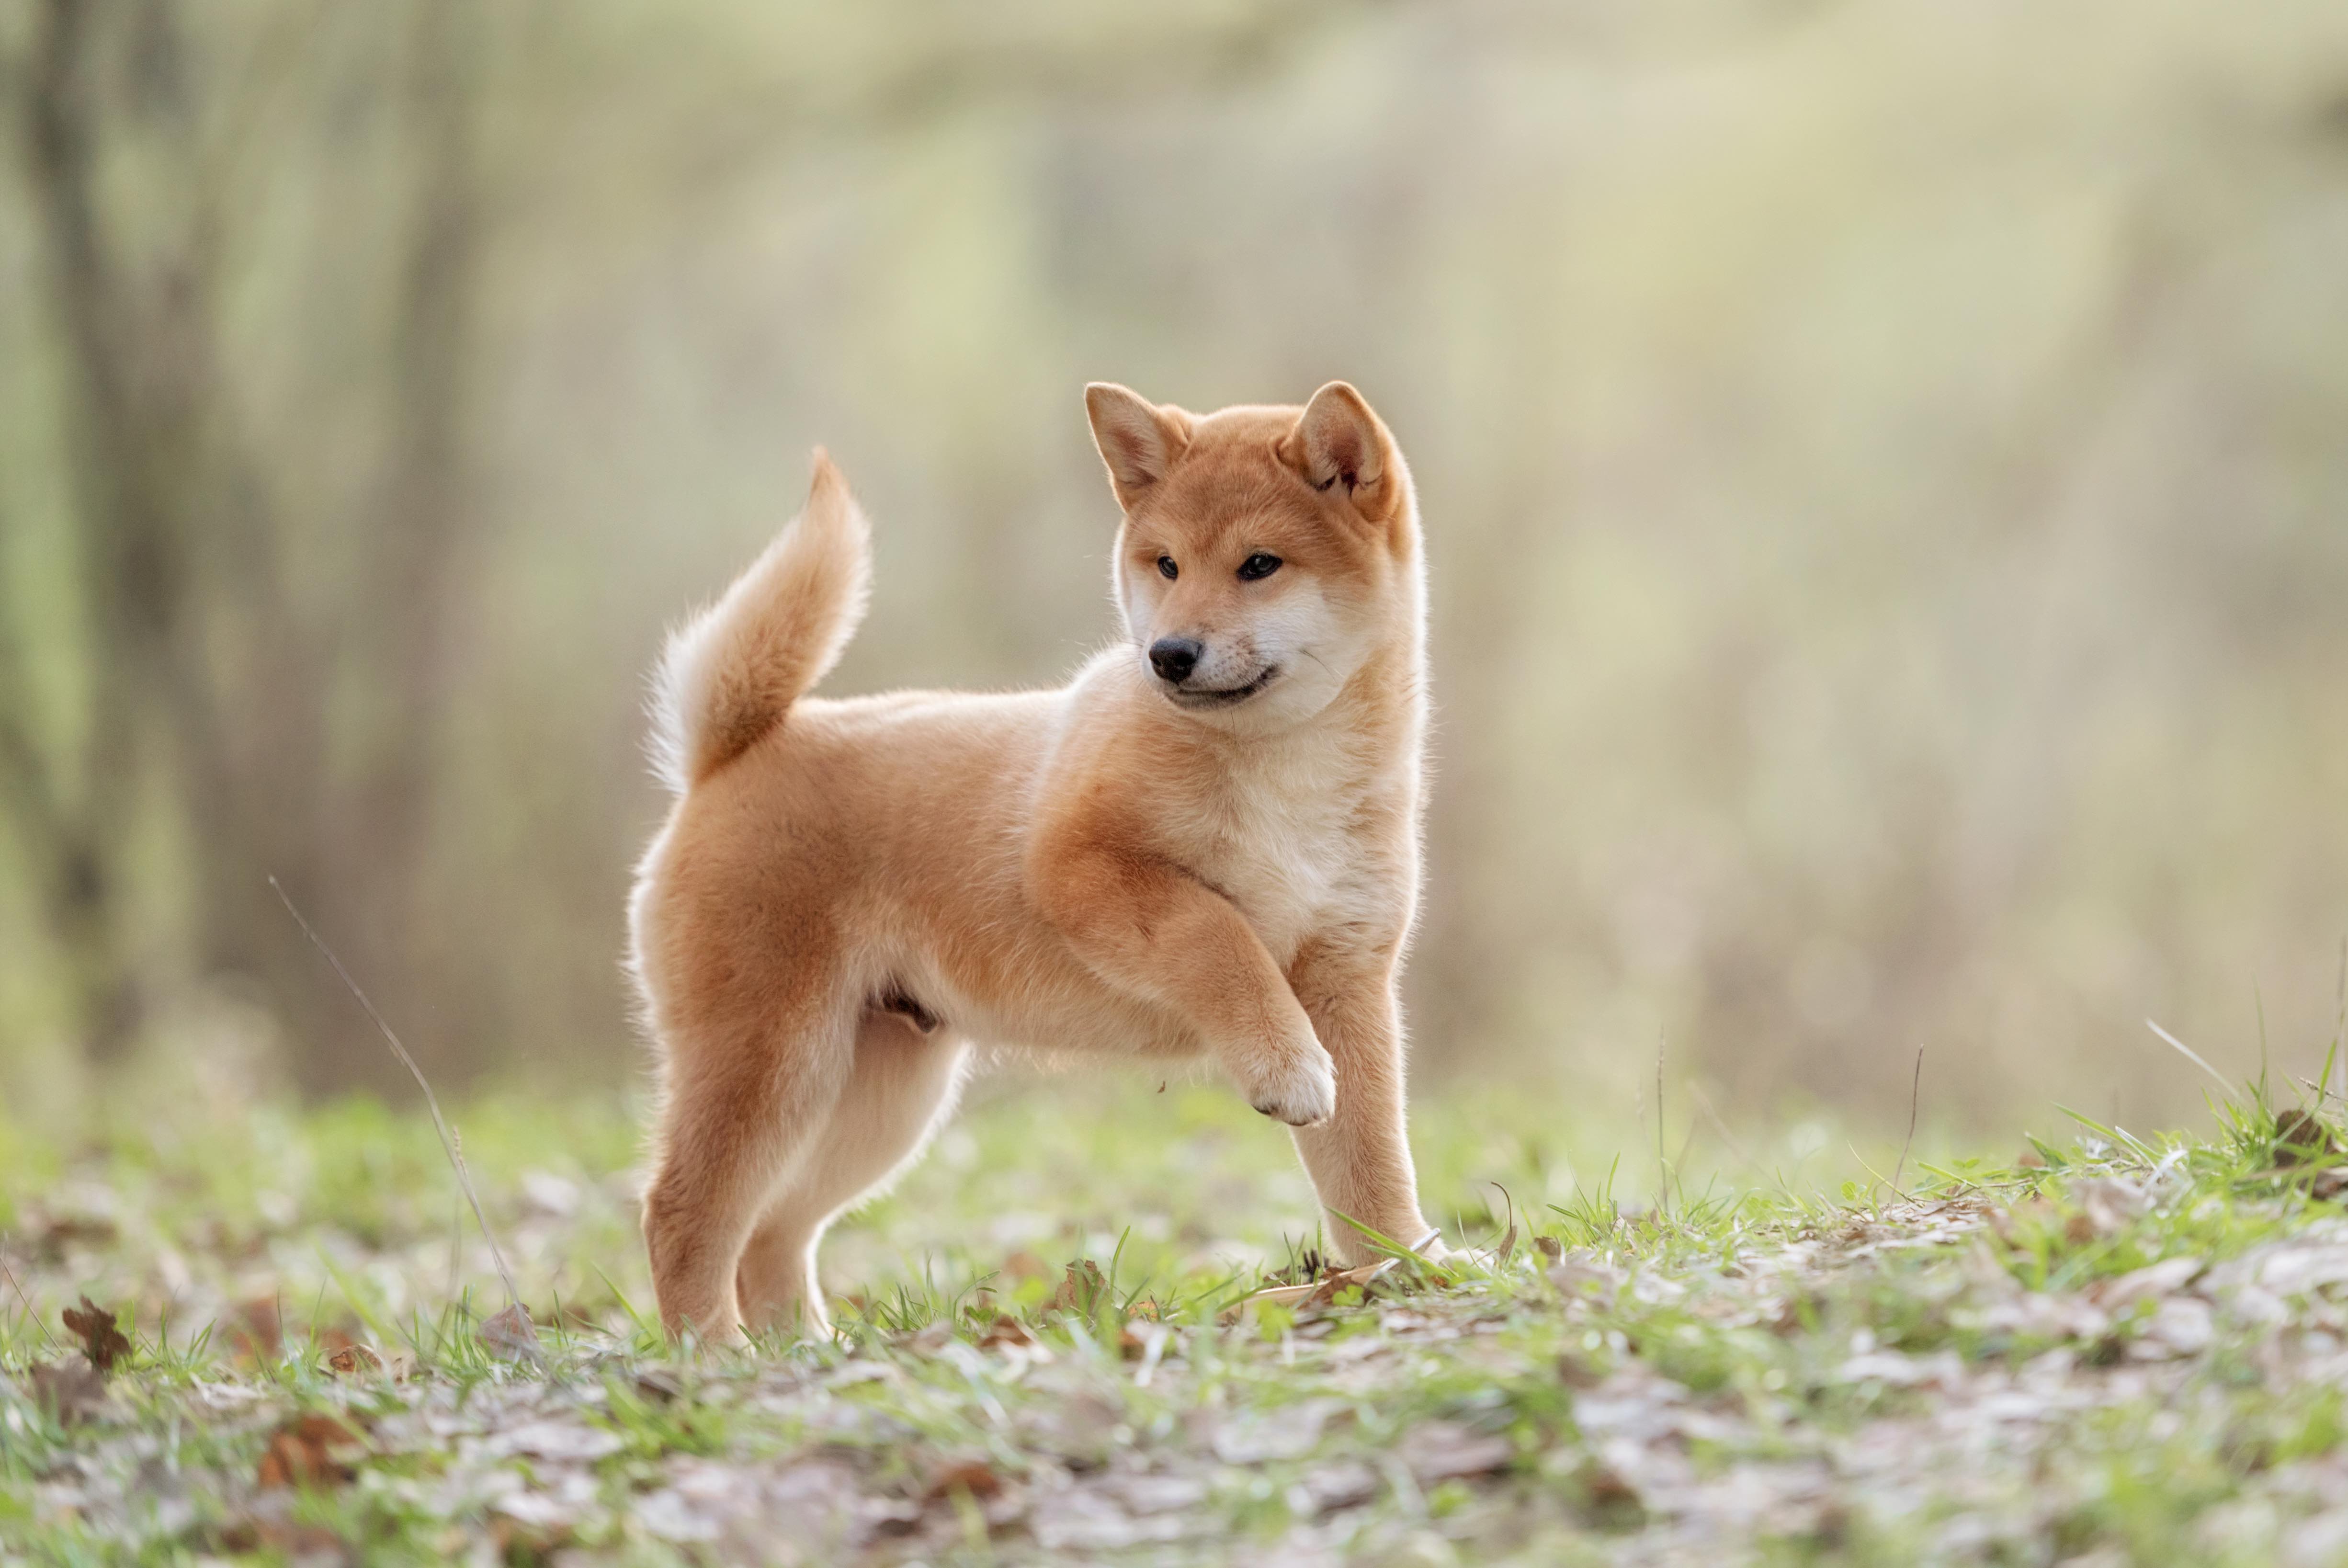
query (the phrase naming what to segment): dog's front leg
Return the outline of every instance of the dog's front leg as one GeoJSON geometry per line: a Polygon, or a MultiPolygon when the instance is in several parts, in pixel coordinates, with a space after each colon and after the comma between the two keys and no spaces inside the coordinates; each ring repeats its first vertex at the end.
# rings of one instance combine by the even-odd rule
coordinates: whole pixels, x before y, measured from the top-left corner
{"type": "Polygon", "coordinates": [[[1113,988],[1164,1007],[1186,1020],[1218,1057],[1256,1110],[1296,1127],[1323,1122],[1331,1116],[1337,1098],[1332,1063],[1304,1010],[1262,941],[1230,901],[1177,865],[1153,856],[1085,840],[1051,843],[1035,865],[1035,885],[1045,913],[1087,966],[1113,988]]]}
{"type": "Polygon", "coordinates": [[[1403,1036],[1393,955],[1354,954],[1309,941],[1290,967],[1291,985],[1334,1063],[1339,1090],[1334,1117],[1327,1123],[1295,1130],[1295,1142],[1327,1215],[1324,1235],[1334,1253],[1350,1264],[1374,1261],[1380,1254],[1355,1225],[1364,1226],[1404,1247],[1416,1248],[1429,1232],[1417,1203],[1415,1170],[1407,1140],[1403,1036]]]}

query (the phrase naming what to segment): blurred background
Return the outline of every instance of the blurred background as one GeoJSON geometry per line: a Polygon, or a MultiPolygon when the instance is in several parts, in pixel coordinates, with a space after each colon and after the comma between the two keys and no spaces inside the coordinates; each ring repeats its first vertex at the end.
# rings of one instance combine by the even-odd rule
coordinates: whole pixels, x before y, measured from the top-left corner
{"type": "Polygon", "coordinates": [[[643,1066],[618,966],[629,865],[664,807],[641,758],[643,681],[664,626],[718,589],[797,507],[813,443],[839,456],[878,522],[874,612],[829,691],[1053,682],[1106,636],[1113,506],[1081,417],[1081,384],[1107,377],[1198,409],[1358,384],[1410,453],[1430,540],[1438,721],[1428,898],[1410,989],[1423,1092],[1528,1085],[1629,1118],[1661,1061],[1735,1120],[1820,1113],[1898,1132],[1921,1048],[1925,1117],[1985,1134],[2054,1101],[2156,1126],[2195,1113],[2206,1081],[2144,1027],[2155,1017],[2227,1072],[2311,1073],[2335,1028],[2348,918],[2348,10],[2334,0],[1388,4],[608,4],[602,0],[6,0],[0,4],[0,1101],[65,1117],[158,1058],[309,1093],[413,1092],[266,886],[281,877],[442,1085],[626,1086],[643,1066]]]}

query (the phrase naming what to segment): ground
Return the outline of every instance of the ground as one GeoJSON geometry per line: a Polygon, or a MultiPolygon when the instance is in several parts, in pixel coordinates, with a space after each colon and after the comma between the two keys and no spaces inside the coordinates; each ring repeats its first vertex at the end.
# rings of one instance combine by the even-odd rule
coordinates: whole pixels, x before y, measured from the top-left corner
{"type": "Polygon", "coordinates": [[[534,1329],[516,1330],[496,1265],[426,1119],[354,1103],[311,1110],[181,1104],[69,1145],[0,1123],[0,1560],[920,1563],[2328,1563],[2347,1561],[2348,1230],[2324,1123],[2246,1093],[2200,1136],[2147,1140],[2083,1123],[2018,1161],[1922,1163],[1903,1152],[1827,1195],[1746,1160],[1699,1188],[1648,1147],[1641,1202],[1537,1136],[1526,1095],[1432,1102],[1419,1118],[1426,1189],[1457,1254],[1330,1279],[1309,1249],[1307,1193],[1279,1136],[1218,1088],[1131,1087],[983,1094],[901,1191],[842,1229],[825,1258],[841,1323],[836,1341],[679,1350],[654,1333],[632,1213],[636,1132],[625,1104],[510,1095],[469,1102],[451,1118],[534,1329]]]}

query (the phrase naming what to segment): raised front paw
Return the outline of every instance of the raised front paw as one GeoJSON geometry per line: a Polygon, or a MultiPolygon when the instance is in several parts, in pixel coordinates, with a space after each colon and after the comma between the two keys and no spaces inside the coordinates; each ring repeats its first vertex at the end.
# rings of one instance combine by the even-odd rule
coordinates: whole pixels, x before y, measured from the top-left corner
{"type": "Polygon", "coordinates": [[[1265,1055],[1247,1076],[1242,1086],[1251,1105],[1261,1113],[1297,1128],[1325,1122],[1334,1113],[1336,1090],[1333,1063],[1327,1052],[1315,1041],[1307,1041],[1265,1055]]]}

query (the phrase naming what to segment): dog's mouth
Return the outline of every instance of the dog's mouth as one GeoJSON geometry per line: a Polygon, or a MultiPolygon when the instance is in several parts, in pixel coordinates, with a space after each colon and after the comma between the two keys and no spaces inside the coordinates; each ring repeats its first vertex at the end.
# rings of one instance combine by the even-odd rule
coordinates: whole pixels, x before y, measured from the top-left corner
{"type": "Polygon", "coordinates": [[[1171,701],[1185,708],[1200,709],[1225,707],[1243,702],[1264,690],[1278,676],[1280,669],[1278,665],[1269,665],[1242,686],[1220,689],[1204,689],[1183,687],[1169,688],[1168,694],[1171,701]]]}

